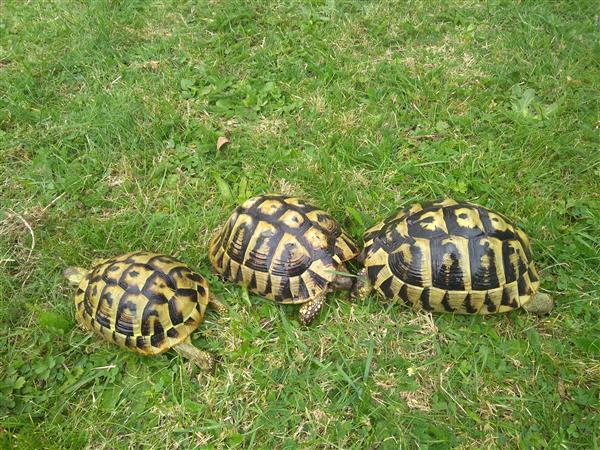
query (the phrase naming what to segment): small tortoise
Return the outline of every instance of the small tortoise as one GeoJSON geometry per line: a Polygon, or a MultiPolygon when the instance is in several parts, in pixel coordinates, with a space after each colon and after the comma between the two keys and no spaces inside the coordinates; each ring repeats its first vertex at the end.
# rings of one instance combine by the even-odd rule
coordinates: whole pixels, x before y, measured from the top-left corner
{"type": "Polygon", "coordinates": [[[388,299],[400,299],[408,306],[429,311],[468,314],[489,314],[509,311],[520,307],[538,314],[548,313],[554,307],[551,297],[538,291],[540,280],[533,261],[529,240],[525,233],[504,216],[478,205],[448,199],[428,204],[415,204],[392,215],[366,231],[364,237],[364,248],[359,258],[365,266],[356,287],[360,296],[365,296],[372,288],[388,299]]]}
{"type": "Polygon", "coordinates": [[[215,361],[210,354],[191,345],[190,336],[202,322],[208,303],[219,311],[223,310],[222,305],[210,297],[208,285],[204,278],[179,261],[169,256],[140,251],[100,261],[91,271],[76,267],[69,267],[64,272],[65,277],[78,287],[75,299],[77,321],[86,330],[93,331],[104,338],[132,351],[145,355],[154,355],[162,353],[171,348],[193,361],[204,370],[213,370],[215,361]]]}
{"type": "Polygon", "coordinates": [[[213,237],[209,246],[209,259],[216,272],[226,279],[244,285],[252,292],[280,303],[303,303],[300,312],[300,319],[305,325],[312,321],[323,305],[327,291],[337,289],[352,290],[353,279],[344,275],[347,271],[344,263],[358,256],[358,248],[355,242],[329,214],[297,198],[280,195],[261,195],[248,200],[234,211],[220,232],[213,237]]]}

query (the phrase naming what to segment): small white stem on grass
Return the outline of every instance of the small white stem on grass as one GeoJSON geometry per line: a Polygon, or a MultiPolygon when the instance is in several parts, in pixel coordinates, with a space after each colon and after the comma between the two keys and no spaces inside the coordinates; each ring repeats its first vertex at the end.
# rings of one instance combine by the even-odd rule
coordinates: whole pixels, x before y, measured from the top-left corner
{"type": "Polygon", "coordinates": [[[8,210],[23,223],[28,230],[31,236],[32,241],[29,253],[26,259],[25,264],[27,264],[30,258],[35,247],[35,237],[34,232],[31,226],[21,215],[10,209],[8,210]]]}
{"type": "Polygon", "coordinates": [[[469,417],[468,413],[466,411],[462,406],[455,398],[455,397],[450,394],[443,386],[442,378],[442,374],[440,374],[440,387],[449,397],[461,410],[467,417],[469,417]]]}
{"type": "Polygon", "coordinates": [[[42,212],[46,211],[47,209],[55,203],[67,193],[65,192],[64,192],[55,198],[47,205],[42,209],[42,212]]]}

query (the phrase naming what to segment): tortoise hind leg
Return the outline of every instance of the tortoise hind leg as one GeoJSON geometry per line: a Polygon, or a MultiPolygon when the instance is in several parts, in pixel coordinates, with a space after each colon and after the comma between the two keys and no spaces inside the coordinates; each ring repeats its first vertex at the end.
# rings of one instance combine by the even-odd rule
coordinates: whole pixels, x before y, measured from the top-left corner
{"type": "Polygon", "coordinates": [[[212,294],[209,294],[209,306],[216,312],[220,315],[222,315],[226,313],[227,312],[227,308],[217,297],[212,294]]]}
{"type": "Polygon", "coordinates": [[[299,312],[300,320],[302,324],[307,325],[318,315],[323,306],[325,302],[325,291],[312,300],[303,304],[299,312]]]}
{"type": "Polygon", "coordinates": [[[547,294],[538,292],[535,295],[531,301],[523,305],[523,309],[529,312],[534,314],[541,315],[548,314],[552,310],[554,306],[554,302],[551,296],[547,294]]]}
{"type": "Polygon", "coordinates": [[[203,370],[209,372],[214,372],[215,364],[215,360],[213,356],[209,353],[205,351],[201,350],[194,346],[189,342],[181,342],[173,347],[177,352],[197,365],[203,370]]]}

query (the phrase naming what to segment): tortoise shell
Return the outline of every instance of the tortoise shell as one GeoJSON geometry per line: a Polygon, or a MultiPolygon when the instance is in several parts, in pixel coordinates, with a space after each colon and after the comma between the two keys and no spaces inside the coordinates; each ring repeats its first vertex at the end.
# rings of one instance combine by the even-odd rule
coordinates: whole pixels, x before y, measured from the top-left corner
{"type": "Polygon", "coordinates": [[[209,294],[207,282],[198,274],[179,261],[169,256],[141,251],[112,258],[101,262],[88,272],[79,285],[75,298],[77,320],[82,326],[93,331],[104,338],[132,351],[147,355],[158,354],[185,340],[202,322],[208,302],[209,294]]]}
{"type": "Polygon", "coordinates": [[[220,232],[213,237],[209,246],[209,258],[213,267],[223,278],[246,286],[251,292],[281,303],[305,303],[325,291],[345,262],[357,256],[358,248],[355,242],[340,226],[330,214],[298,198],[279,195],[261,195],[248,200],[234,211],[220,232]]]}
{"type": "Polygon", "coordinates": [[[429,311],[471,314],[485,314],[509,311],[528,303],[539,288],[539,277],[532,259],[531,247],[527,235],[503,215],[478,205],[449,199],[424,205],[415,204],[394,214],[366,231],[364,238],[365,245],[362,256],[370,286],[389,299],[401,298],[408,306],[429,311]]]}

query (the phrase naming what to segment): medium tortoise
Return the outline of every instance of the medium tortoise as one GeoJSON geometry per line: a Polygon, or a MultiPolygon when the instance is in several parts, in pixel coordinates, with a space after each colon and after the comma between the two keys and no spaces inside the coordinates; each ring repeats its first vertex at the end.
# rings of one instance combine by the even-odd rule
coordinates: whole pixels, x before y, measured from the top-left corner
{"type": "Polygon", "coordinates": [[[89,271],[76,267],[68,267],[63,274],[73,284],[78,285],[75,300],[77,322],[87,330],[92,331],[106,339],[132,351],[145,355],[156,355],[172,348],[194,362],[203,369],[212,371],[215,359],[208,353],[198,349],[191,344],[190,335],[202,323],[208,303],[220,311],[224,309],[221,304],[210,297],[208,285],[204,278],[173,257],[142,251],[116,256],[100,262],[89,271]]]}
{"type": "Polygon", "coordinates": [[[324,302],[327,291],[337,289],[352,290],[353,279],[343,274],[347,272],[345,263],[357,256],[359,250],[355,242],[329,214],[299,198],[280,195],[260,195],[246,201],[233,212],[222,229],[214,235],[209,246],[209,258],[213,267],[223,278],[246,286],[251,292],[280,303],[304,303],[299,312],[301,322],[308,324],[319,312],[324,302]]]}
{"type": "Polygon", "coordinates": [[[416,204],[395,213],[366,231],[364,235],[364,248],[359,259],[365,265],[356,287],[361,297],[373,289],[388,299],[400,299],[408,306],[429,311],[468,314],[489,314],[509,311],[521,307],[531,312],[542,314],[549,312],[554,305],[550,296],[538,292],[540,281],[532,257],[528,236],[505,216],[478,205],[447,199],[427,204],[416,204]]]}

